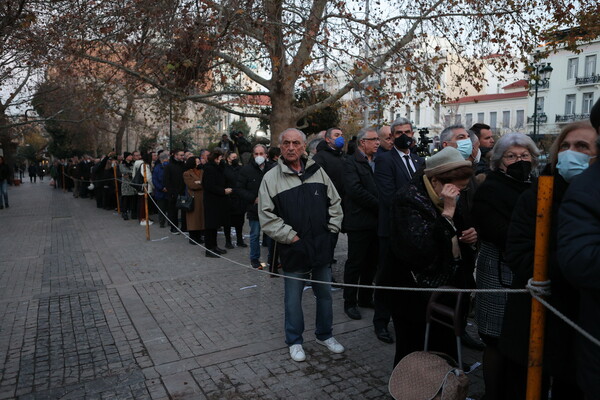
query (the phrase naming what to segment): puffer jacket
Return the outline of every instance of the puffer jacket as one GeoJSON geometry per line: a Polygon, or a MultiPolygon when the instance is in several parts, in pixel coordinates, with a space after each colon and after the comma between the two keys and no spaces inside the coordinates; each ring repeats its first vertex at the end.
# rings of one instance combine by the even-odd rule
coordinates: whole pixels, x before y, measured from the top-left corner
{"type": "Polygon", "coordinates": [[[259,190],[259,205],[258,210],[261,229],[278,243],[283,270],[287,272],[310,272],[312,268],[324,266],[332,262],[336,236],[340,229],[343,216],[340,197],[331,180],[319,165],[311,161],[302,161],[305,167],[301,173],[297,173],[288,167],[281,158],[278,165],[266,173],[259,190]],[[297,242],[291,243],[296,235],[301,239],[297,242]]]}

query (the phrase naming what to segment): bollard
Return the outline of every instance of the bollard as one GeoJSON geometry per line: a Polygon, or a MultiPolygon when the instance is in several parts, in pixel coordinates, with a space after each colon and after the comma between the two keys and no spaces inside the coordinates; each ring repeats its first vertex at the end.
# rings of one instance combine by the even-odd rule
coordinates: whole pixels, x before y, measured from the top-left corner
{"type": "Polygon", "coordinates": [[[117,168],[116,164],[114,165],[113,166],[114,181],[115,187],[115,195],[116,197],[117,211],[119,215],[121,213],[120,208],[120,202],[118,186],[117,173],[117,168]]]}
{"type": "MultiPolygon", "coordinates": [[[[554,178],[551,176],[540,176],[538,182],[537,206],[536,219],[536,233],[534,257],[534,265],[533,280],[539,282],[548,281],[547,261],[551,229],[551,222],[554,178]]],[[[545,307],[534,298],[532,297],[529,351],[527,383],[526,400],[538,400],[541,398],[543,363],[544,336],[545,318],[545,307]]]]}
{"type": "Polygon", "coordinates": [[[145,209],[146,231],[146,236],[147,240],[150,240],[150,234],[148,208],[148,189],[146,172],[147,170],[146,165],[148,164],[144,163],[143,163],[141,167],[142,169],[143,167],[144,187],[144,203],[145,209]]]}

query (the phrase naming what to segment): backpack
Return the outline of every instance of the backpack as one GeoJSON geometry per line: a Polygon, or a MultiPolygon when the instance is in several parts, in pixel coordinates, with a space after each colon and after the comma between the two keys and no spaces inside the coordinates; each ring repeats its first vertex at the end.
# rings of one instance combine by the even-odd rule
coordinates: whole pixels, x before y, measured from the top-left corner
{"type": "Polygon", "coordinates": [[[131,182],[131,185],[135,187],[136,189],[141,190],[142,190],[142,186],[144,183],[144,178],[141,171],[145,164],[142,164],[138,169],[135,174],[131,182]]]}

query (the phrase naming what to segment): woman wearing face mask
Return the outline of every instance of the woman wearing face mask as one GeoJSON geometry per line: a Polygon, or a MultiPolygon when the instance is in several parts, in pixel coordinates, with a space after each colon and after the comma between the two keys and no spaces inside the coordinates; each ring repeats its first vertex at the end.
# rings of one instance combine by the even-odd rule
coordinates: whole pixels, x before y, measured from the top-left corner
{"type": "MultiPolygon", "coordinates": [[[[588,122],[579,122],[565,126],[550,149],[550,162],[543,171],[543,175],[552,175],[554,179],[548,270],[551,283],[551,294],[547,299],[552,305],[572,319],[577,321],[579,292],[565,280],[558,266],[556,255],[558,211],[563,197],[572,179],[583,171],[596,160],[596,141],[598,134],[588,122]]],[[[552,377],[552,400],[584,398],[576,382],[575,342],[576,332],[551,313],[547,313],[546,323],[544,363],[544,399],[548,394],[549,378],[552,377]]],[[[524,192],[515,206],[508,233],[506,255],[506,260],[514,274],[512,288],[524,288],[533,273],[537,196],[537,181],[530,188],[524,192]]],[[[510,318],[505,318],[500,339],[500,351],[509,358],[509,370],[515,372],[511,385],[516,389],[513,398],[524,398],[528,354],[531,301],[530,296],[509,296],[505,314],[510,318]]]]}
{"type": "MultiPolygon", "coordinates": [[[[501,137],[495,145],[490,158],[490,172],[475,194],[472,215],[475,221],[480,241],[480,248],[476,263],[476,281],[478,289],[498,289],[510,287],[513,278],[512,273],[505,261],[505,247],[511,215],[521,193],[531,186],[531,173],[537,165],[539,151],[532,140],[526,135],[519,133],[510,133],[501,137]]],[[[505,398],[505,391],[508,387],[505,366],[505,359],[498,350],[498,339],[501,333],[507,295],[503,293],[479,293],[476,297],[476,320],[480,335],[486,345],[483,358],[483,372],[486,389],[486,400],[505,398]]]]}
{"type": "Polygon", "coordinates": [[[208,156],[208,162],[204,166],[203,171],[202,185],[204,189],[204,213],[205,231],[206,257],[210,257],[215,258],[227,253],[227,251],[217,246],[217,230],[222,226],[226,225],[228,221],[228,215],[230,208],[229,196],[232,192],[232,188],[226,186],[224,152],[219,148],[214,148],[208,156]]]}
{"type": "Polygon", "coordinates": [[[238,247],[247,247],[243,239],[243,230],[244,220],[245,204],[238,194],[237,192],[236,185],[241,167],[239,163],[238,155],[234,152],[229,151],[226,156],[225,174],[227,187],[231,187],[233,191],[230,196],[230,204],[229,221],[224,227],[224,231],[226,242],[225,248],[230,249],[234,249],[231,238],[231,227],[234,226],[236,233],[236,243],[238,247]]]}

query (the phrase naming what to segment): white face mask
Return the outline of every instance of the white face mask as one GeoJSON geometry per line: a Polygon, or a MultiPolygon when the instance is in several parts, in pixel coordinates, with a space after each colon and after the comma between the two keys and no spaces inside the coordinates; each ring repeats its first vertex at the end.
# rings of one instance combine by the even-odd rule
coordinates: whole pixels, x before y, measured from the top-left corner
{"type": "Polygon", "coordinates": [[[478,151],[474,161],[475,163],[479,163],[481,159],[482,153],[480,149],[478,149],[478,151]]]}
{"type": "Polygon", "coordinates": [[[261,156],[258,156],[254,158],[255,161],[257,165],[262,165],[265,161],[265,157],[261,156]]]}

